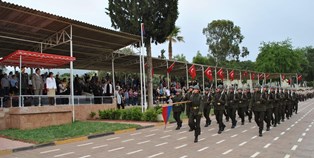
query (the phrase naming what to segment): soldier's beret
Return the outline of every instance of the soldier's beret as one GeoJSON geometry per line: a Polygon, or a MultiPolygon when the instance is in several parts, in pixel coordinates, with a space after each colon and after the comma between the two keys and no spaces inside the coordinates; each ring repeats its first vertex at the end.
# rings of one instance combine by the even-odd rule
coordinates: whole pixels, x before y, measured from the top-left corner
{"type": "Polygon", "coordinates": [[[218,85],[217,89],[218,88],[219,89],[223,89],[223,86],[222,85],[218,85]]]}
{"type": "Polygon", "coordinates": [[[239,87],[238,90],[243,90],[242,87],[239,87]]]}
{"type": "Polygon", "coordinates": [[[207,87],[205,87],[205,91],[208,91],[210,89],[207,87]]]}
{"type": "Polygon", "coordinates": [[[230,90],[234,90],[234,87],[232,86],[229,87],[230,90]]]}
{"type": "Polygon", "coordinates": [[[196,85],[192,88],[199,90],[200,89],[198,85],[196,85]]]}
{"type": "Polygon", "coordinates": [[[192,86],[190,86],[188,87],[193,89],[195,87],[192,86]]]}

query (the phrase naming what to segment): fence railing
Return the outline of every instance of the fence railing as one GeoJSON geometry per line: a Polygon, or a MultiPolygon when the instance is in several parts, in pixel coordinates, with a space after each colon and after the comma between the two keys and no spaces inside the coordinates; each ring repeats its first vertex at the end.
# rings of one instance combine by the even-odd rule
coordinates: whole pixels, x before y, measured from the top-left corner
{"type": "MultiPolygon", "coordinates": [[[[53,96],[41,95],[23,95],[19,96],[8,96],[0,97],[0,104],[1,104],[0,108],[9,107],[19,107],[19,97],[21,97],[21,107],[32,106],[39,106],[50,105],[54,106],[61,105],[72,105],[71,102],[71,95],[57,95],[53,96]]],[[[85,104],[83,105],[90,104],[109,104],[113,103],[114,96],[74,96],[74,105],[80,105],[85,104]]]]}

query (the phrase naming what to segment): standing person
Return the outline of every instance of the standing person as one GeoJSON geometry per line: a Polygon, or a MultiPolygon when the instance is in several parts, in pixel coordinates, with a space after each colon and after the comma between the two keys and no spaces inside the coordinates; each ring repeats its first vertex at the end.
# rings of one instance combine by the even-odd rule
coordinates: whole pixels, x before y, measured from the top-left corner
{"type": "Polygon", "coordinates": [[[5,73],[2,79],[1,80],[1,88],[5,97],[5,100],[7,100],[8,95],[9,97],[10,86],[10,82],[6,73],[5,73]]]}
{"type": "Polygon", "coordinates": [[[254,93],[252,97],[252,109],[254,113],[255,122],[259,128],[259,136],[262,137],[262,133],[264,126],[264,124],[263,123],[266,109],[266,105],[267,97],[265,92],[263,93],[261,93],[260,86],[256,84],[254,93]]]}
{"type": "Polygon", "coordinates": [[[172,99],[173,103],[176,103],[174,104],[173,105],[173,116],[177,123],[176,131],[177,130],[179,130],[182,126],[182,121],[180,117],[181,116],[181,112],[184,111],[184,106],[181,104],[177,104],[177,103],[182,101],[183,99],[181,92],[181,91],[179,88],[177,91],[176,89],[176,94],[172,99]]]}
{"type": "Polygon", "coordinates": [[[133,105],[137,106],[138,104],[138,95],[139,95],[137,90],[135,89],[133,93],[133,101],[134,101],[133,105]]]}
{"type": "MultiPolygon", "coordinates": [[[[36,69],[34,74],[32,74],[32,85],[34,90],[34,94],[37,95],[42,95],[42,94],[44,87],[44,83],[41,75],[40,74],[40,69],[38,68],[36,69]]],[[[34,100],[34,105],[37,106],[39,105],[39,97],[35,97],[34,100]]]]}
{"type": "Polygon", "coordinates": [[[18,80],[16,76],[17,75],[12,75],[10,81],[9,79],[10,83],[10,87],[11,85],[10,91],[12,92],[9,92],[13,94],[13,95],[18,93],[18,80]]]}
{"type": "Polygon", "coordinates": [[[236,113],[237,105],[235,96],[234,92],[234,88],[232,85],[229,90],[229,93],[227,95],[227,104],[228,106],[227,111],[227,115],[231,118],[232,122],[232,124],[231,128],[235,128],[237,123],[236,118],[236,113]]]}
{"type": "Polygon", "coordinates": [[[204,108],[203,112],[204,110],[204,117],[206,118],[206,122],[204,127],[208,127],[211,123],[211,120],[209,116],[212,105],[211,100],[212,102],[212,97],[210,92],[209,94],[209,89],[207,86],[205,89],[205,95],[203,96],[202,103],[204,108]]]}
{"type": "MultiPolygon", "coordinates": [[[[189,89],[184,98],[184,101],[190,101],[193,90],[193,86],[190,86],[189,89]]],[[[190,116],[191,106],[191,102],[187,103],[186,104],[186,114],[189,119],[190,116]]],[[[193,131],[194,129],[194,128],[190,126],[190,127],[189,131],[193,131]]]]}
{"type": "Polygon", "coordinates": [[[266,106],[266,108],[264,120],[266,123],[266,131],[269,131],[270,129],[271,124],[272,112],[272,107],[273,109],[272,102],[273,101],[270,97],[270,94],[268,92],[268,88],[269,88],[266,84],[263,88],[263,96],[266,96],[266,101],[264,103],[266,106]]]}
{"type": "Polygon", "coordinates": [[[21,87],[22,95],[29,95],[28,90],[29,81],[29,77],[27,73],[24,71],[26,71],[26,67],[24,65],[21,70],[21,75],[22,73],[21,78],[21,87]]]}
{"type": "Polygon", "coordinates": [[[105,84],[103,88],[104,97],[105,96],[112,96],[113,94],[113,89],[112,85],[109,80],[108,80],[105,84]]]}
{"type": "Polygon", "coordinates": [[[125,89],[124,93],[124,97],[125,105],[128,106],[129,104],[129,94],[127,89],[125,89]]]}
{"type": "Polygon", "coordinates": [[[122,106],[122,109],[124,109],[123,100],[122,91],[117,89],[116,95],[117,103],[117,107],[119,110],[122,106]]]}
{"type": "Polygon", "coordinates": [[[199,86],[195,84],[193,93],[190,99],[191,103],[191,108],[189,120],[189,126],[193,128],[195,130],[194,134],[195,138],[194,141],[195,143],[198,142],[198,137],[201,133],[200,123],[203,112],[202,102],[201,104],[202,97],[200,93],[199,92],[199,86]]]}
{"type": "Polygon", "coordinates": [[[216,94],[215,92],[213,99],[214,107],[214,112],[216,117],[217,123],[218,121],[219,127],[218,134],[221,134],[225,127],[226,127],[224,123],[223,122],[223,116],[225,109],[226,96],[224,92],[223,90],[222,92],[223,86],[221,85],[219,85],[216,90],[216,94]]]}
{"type": "Polygon", "coordinates": [[[237,92],[236,97],[238,101],[238,115],[240,116],[241,120],[241,125],[244,125],[245,119],[245,115],[244,117],[245,112],[247,109],[247,103],[246,105],[247,99],[247,95],[245,92],[244,94],[242,88],[238,88],[238,94],[237,92]]]}
{"type": "Polygon", "coordinates": [[[54,77],[52,72],[49,72],[49,76],[47,77],[46,82],[47,93],[49,101],[50,106],[51,105],[54,105],[55,103],[54,99],[56,92],[57,87],[56,85],[56,81],[54,77]]]}

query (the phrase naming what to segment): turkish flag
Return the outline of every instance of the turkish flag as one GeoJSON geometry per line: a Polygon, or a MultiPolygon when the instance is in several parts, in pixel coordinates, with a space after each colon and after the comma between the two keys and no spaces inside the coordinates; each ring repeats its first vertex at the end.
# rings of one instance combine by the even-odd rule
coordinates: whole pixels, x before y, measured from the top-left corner
{"type": "Polygon", "coordinates": [[[193,80],[196,76],[196,70],[195,65],[192,65],[189,69],[188,71],[190,75],[192,78],[193,80]]]}
{"type": "Polygon", "coordinates": [[[254,80],[255,78],[255,73],[251,73],[251,80],[254,80]]]}
{"type": "Polygon", "coordinates": [[[269,79],[270,78],[270,74],[266,74],[266,79],[269,79]]]}
{"type": "Polygon", "coordinates": [[[223,70],[224,69],[220,68],[217,73],[217,74],[220,78],[222,81],[224,78],[223,70]]]}
{"type": "Polygon", "coordinates": [[[264,74],[259,74],[258,77],[259,80],[264,78],[264,74]]]}
{"type": "Polygon", "coordinates": [[[175,62],[171,64],[169,68],[168,66],[167,73],[170,73],[173,69],[175,65],[175,62]]]}
{"type": "Polygon", "coordinates": [[[232,82],[234,79],[234,70],[233,70],[229,73],[229,77],[232,82]]]}
{"type": "Polygon", "coordinates": [[[284,79],[285,81],[285,75],[283,74],[281,76],[283,81],[284,79]]]}
{"type": "Polygon", "coordinates": [[[297,78],[298,81],[301,81],[302,79],[302,75],[299,75],[297,78]]]}
{"type": "Polygon", "coordinates": [[[287,82],[290,86],[291,81],[289,78],[287,81],[287,82]]]}
{"type": "Polygon", "coordinates": [[[204,71],[206,72],[204,72],[206,76],[207,76],[210,81],[212,81],[213,80],[212,71],[210,67],[209,67],[204,71]]]}
{"type": "Polygon", "coordinates": [[[248,75],[248,72],[246,70],[243,74],[243,78],[245,78],[246,79],[248,75]]]}

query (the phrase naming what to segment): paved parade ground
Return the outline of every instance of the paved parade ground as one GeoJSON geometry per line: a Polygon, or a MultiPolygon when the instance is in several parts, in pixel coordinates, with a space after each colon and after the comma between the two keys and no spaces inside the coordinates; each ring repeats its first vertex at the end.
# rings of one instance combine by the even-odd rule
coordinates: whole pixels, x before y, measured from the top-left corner
{"type": "Polygon", "coordinates": [[[273,128],[268,132],[264,132],[263,137],[258,137],[258,129],[255,122],[249,123],[245,121],[245,125],[238,125],[235,129],[231,129],[231,122],[226,123],[227,127],[221,135],[217,134],[218,126],[212,115],[212,125],[206,128],[203,127],[205,119],[203,117],[201,122],[202,133],[199,138],[199,142],[194,144],[194,132],[188,132],[188,127],[186,121],[180,131],[174,130],[176,126],[175,124],[168,125],[166,129],[162,126],[144,129],[122,134],[98,138],[67,144],[41,148],[32,150],[17,152],[3,157],[8,158],[33,158],[37,157],[52,158],[62,157],[71,158],[87,158],[89,157],[102,158],[106,157],[111,158],[120,158],[124,157],[133,158],[149,158],[158,157],[163,158],[167,157],[172,158],[220,157],[241,158],[247,157],[256,158],[260,157],[263,158],[309,158],[314,157],[314,124],[314,103],[312,99],[299,104],[299,113],[278,126],[273,128]]]}

